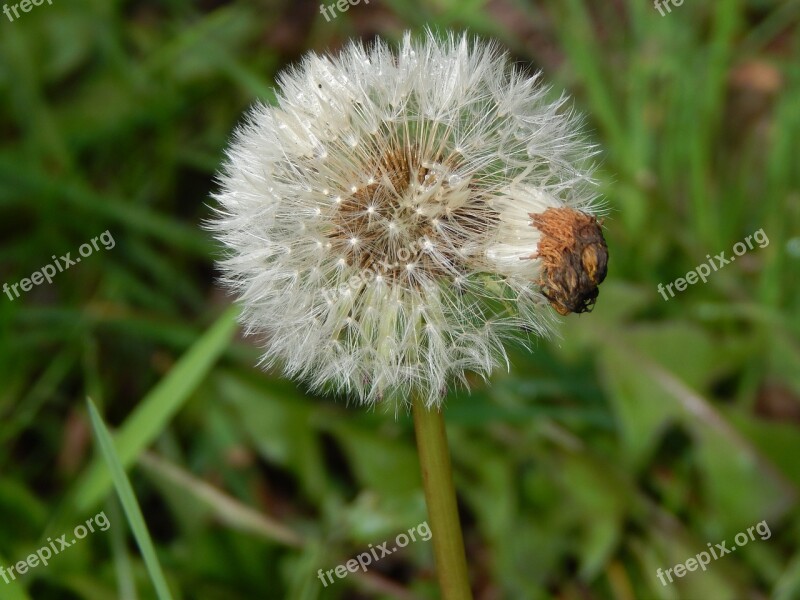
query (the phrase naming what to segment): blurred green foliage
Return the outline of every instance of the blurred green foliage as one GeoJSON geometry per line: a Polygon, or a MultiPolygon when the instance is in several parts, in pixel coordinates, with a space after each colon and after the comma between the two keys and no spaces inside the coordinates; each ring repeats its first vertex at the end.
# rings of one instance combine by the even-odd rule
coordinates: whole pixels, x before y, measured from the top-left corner
{"type": "Polygon", "coordinates": [[[213,283],[215,246],[198,225],[210,215],[212,180],[232,129],[250,102],[272,100],[275,73],[307,50],[334,51],[349,37],[398,39],[404,29],[452,28],[498,39],[519,60],[571,94],[602,154],[599,175],[609,209],[610,272],[593,314],[566,318],[558,338],[514,354],[512,370],[447,399],[447,416],[474,588],[478,599],[800,599],[800,276],[800,2],[760,0],[686,2],[663,17],[648,1],[371,0],[326,22],[313,2],[53,1],[10,21],[0,15],[0,283],[13,284],[108,229],[116,242],[15,300],[0,295],[0,563],[9,567],[105,506],[113,524],[10,584],[0,581],[0,599],[153,599],[156,593],[93,444],[85,398],[91,396],[112,428],[174,598],[435,598],[430,544],[412,543],[368,572],[322,587],[316,569],[327,569],[424,521],[425,512],[409,417],[348,407],[345,400],[313,397],[298,386],[257,370],[258,349],[233,334],[234,313],[213,283]],[[656,290],[761,228],[770,241],[666,302],[656,290]],[[664,587],[656,574],[764,520],[772,533],[664,587]]]}

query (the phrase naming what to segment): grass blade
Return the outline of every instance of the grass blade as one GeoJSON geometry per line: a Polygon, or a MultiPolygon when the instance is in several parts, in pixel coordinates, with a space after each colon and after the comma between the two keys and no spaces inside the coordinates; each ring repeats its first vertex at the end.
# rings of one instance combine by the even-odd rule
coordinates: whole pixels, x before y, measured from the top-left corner
{"type": "Polygon", "coordinates": [[[130,527],[140,549],[153,585],[160,600],[173,600],[170,592],[142,514],[131,485],[115,449],[113,440],[111,436],[91,399],[87,398],[88,409],[97,442],[102,455],[111,473],[112,479],[130,527]]]}
{"type": "MultiPolygon", "coordinates": [[[[237,326],[236,318],[239,308],[231,307],[218,320],[192,347],[178,362],[163,380],[146,396],[121,427],[116,437],[116,450],[123,468],[130,466],[147,446],[157,437],[202,381],[227,346],[237,326]]],[[[94,462],[74,490],[75,506],[81,511],[89,510],[105,496],[110,488],[112,479],[99,460],[94,462]]]]}

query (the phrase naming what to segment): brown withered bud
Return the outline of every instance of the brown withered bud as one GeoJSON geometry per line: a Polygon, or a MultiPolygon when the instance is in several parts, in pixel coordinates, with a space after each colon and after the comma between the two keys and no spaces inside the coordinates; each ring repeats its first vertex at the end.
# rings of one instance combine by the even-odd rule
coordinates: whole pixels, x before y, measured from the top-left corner
{"type": "Polygon", "coordinates": [[[536,254],[529,257],[541,259],[541,278],[538,282],[544,295],[556,311],[562,315],[591,311],[599,292],[598,286],[605,279],[607,272],[608,250],[603,236],[600,222],[594,217],[570,208],[549,208],[541,213],[530,213],[533,225],[541,234],[536,254]]]}

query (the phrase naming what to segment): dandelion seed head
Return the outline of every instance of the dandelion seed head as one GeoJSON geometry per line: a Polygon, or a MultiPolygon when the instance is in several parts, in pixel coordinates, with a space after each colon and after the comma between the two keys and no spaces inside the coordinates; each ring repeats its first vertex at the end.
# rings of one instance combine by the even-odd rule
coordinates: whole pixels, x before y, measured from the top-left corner
{"type": "Polygon", "coordinates": [[[351,43],[335,57],[310,54],[280,77],[276,106],[256,105],[236,134],[220,176],[217,214],[210,225],[228,253],[221,263],[224,281],[239,297],[247,330],[264,336],[264,366],[275,366],[321,390],[334,389],[369,405],[391,397],[407,400],[413,390],[424,397],[428,405],[438,405],[451,381],[465,383],[469,370],[486,378],[497,365],[507,365],[505,345],[522,330],[545,335],[554,320],[536,283],[541,265],[535,257],[540,235],[529,215],[564,206],[592,214],[596,212],[595,187],[589,162],[594,150],[581,141],[577,119],[564,107],[565,97],[552,101],[538,74],[531,75],[510,65],[508,58],[494,45],[451,34],[441,41],[429,32],[419,40],[407,34],[396,50],[381,41],[369,46],[351,43]]]}

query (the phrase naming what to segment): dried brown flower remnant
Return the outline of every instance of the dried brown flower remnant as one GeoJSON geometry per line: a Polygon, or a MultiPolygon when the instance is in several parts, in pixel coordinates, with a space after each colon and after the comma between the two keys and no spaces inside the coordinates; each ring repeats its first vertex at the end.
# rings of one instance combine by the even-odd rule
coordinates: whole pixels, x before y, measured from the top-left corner
{"type": "Polygon", "coordinates": [[[532,225],[542,233],[536,254],[529,257],[542,259],[542,275],[539,281],[543,293],[555,310],[562,315],[591,311],[598,294],[598,286],[605,279],[607,271],[608,252],[600,224],[596,218],[579,211],[568,208],[549,208],[541,213],[531,213],[532,225]]]}

